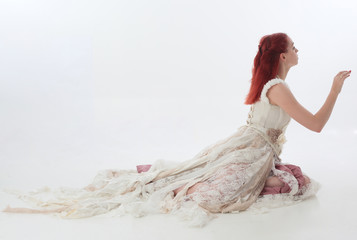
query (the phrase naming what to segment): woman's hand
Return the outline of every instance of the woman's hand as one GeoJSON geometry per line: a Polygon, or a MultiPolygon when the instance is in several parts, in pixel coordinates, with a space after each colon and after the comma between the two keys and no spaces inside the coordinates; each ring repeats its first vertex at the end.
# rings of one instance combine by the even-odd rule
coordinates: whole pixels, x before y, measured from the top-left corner
{"type": "Polygon", "coordinates": [[[331,91],[336,92],[334,93],[339,94],[341,91],[345,79],[350,76],[351,70],[349,71],[342,71],[337,74],[334,79],[331,91]]]}

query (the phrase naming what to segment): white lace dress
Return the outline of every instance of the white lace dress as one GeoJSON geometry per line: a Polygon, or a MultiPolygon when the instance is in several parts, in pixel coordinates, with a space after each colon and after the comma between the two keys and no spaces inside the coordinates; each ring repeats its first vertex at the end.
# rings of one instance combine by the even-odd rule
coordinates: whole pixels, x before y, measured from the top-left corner
{"type": "Polygon", "coordinates": [[[100,171],[89,186],[81,189],[65,188],[54,189],[44,188],[28,193],[16,193],[20,198],[33,204],[34,208],[50,212],[57,210],[57,214],[65,218],[77,218],[88,217],[101,214],[118,215],[130,213],[137,217],[153,213],[169,213],[178,215],[182,219],[187,220],[191,226],[203,226],[218,213],[237,212],[245,210],[251,210],[260,211],[269,208],[293,204],[316,194],[320,187],[319,183],[310,178],[311,183],[301,186],[295,175],[288,171],[279,170],[276,166],[284,166],[279,157],[285,140],[284,133],[291,118],[280,107],[270,104],[266,94],[269,88],[275,84],[287,84],[282,80],[277,78],[269,81],[263,88],[260,101],[252,105],[246,125],[242,126],[232,135],[205,148],[192,158],[180,163],[171,163],[161,160],[157,160],[148,171],[139,173],[135,170],[120,170],[112,169],[100,171]],[[272,175],[277,176],[285,182],[290,192],[262,195],[266,179],[272,175]],[[196,183],[200,183],[195,192],[187,195],[187,190],[196,183]],[[173,190],[185,185],[175,196],[173,190]]]}

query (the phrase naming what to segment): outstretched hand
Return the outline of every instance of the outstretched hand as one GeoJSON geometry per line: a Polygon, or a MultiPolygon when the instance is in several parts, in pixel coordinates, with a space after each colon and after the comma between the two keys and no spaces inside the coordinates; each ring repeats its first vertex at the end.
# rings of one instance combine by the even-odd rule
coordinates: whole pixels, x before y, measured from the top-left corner
{"type": "Polygon", "coordinates": [[[334,79],[332,87],[332,91],[333,91],[338,94],[340,93],[345,79],[350,76],[351,72],[351,70],[349,71],[342,71],[337,74],[334,79]]]}

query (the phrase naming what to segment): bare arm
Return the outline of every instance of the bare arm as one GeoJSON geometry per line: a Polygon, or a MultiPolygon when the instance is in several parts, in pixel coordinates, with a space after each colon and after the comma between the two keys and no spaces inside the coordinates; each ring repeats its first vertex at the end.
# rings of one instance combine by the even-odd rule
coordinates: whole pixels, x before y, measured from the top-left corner
{"type": "Polygon", "coordinates": [[[341,71],[335,77],[329,94],[323,105],[316,114],[313,114],[304,108],[295,98],[289,89],[283,84],[279,84],[275,85],[268,90],[267,96],[271,104],[274,104],[279,106],[288,114],[295,120],[302,125],[311,130],[316,132],[320,132],[323,128],[328,120],[331,114],[336,101],[339,94],[342,88],[345,79],[350,76],[350,71],[341,71]]]}

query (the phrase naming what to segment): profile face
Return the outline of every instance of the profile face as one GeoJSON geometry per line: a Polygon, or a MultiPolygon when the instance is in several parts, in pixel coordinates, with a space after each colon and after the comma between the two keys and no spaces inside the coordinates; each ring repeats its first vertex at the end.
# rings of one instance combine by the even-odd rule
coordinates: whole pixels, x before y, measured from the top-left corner
{"type": "Polygon", "coordinates": [[[292,38],[288,37],[288,44],[287,51],[288,52],[284,53],[286,60],[287,65],[289,66],[293,66],[298,64],[298,53],[297,55],[298,49],[294,46],[294,42],[290,39],[292,38]]]}

